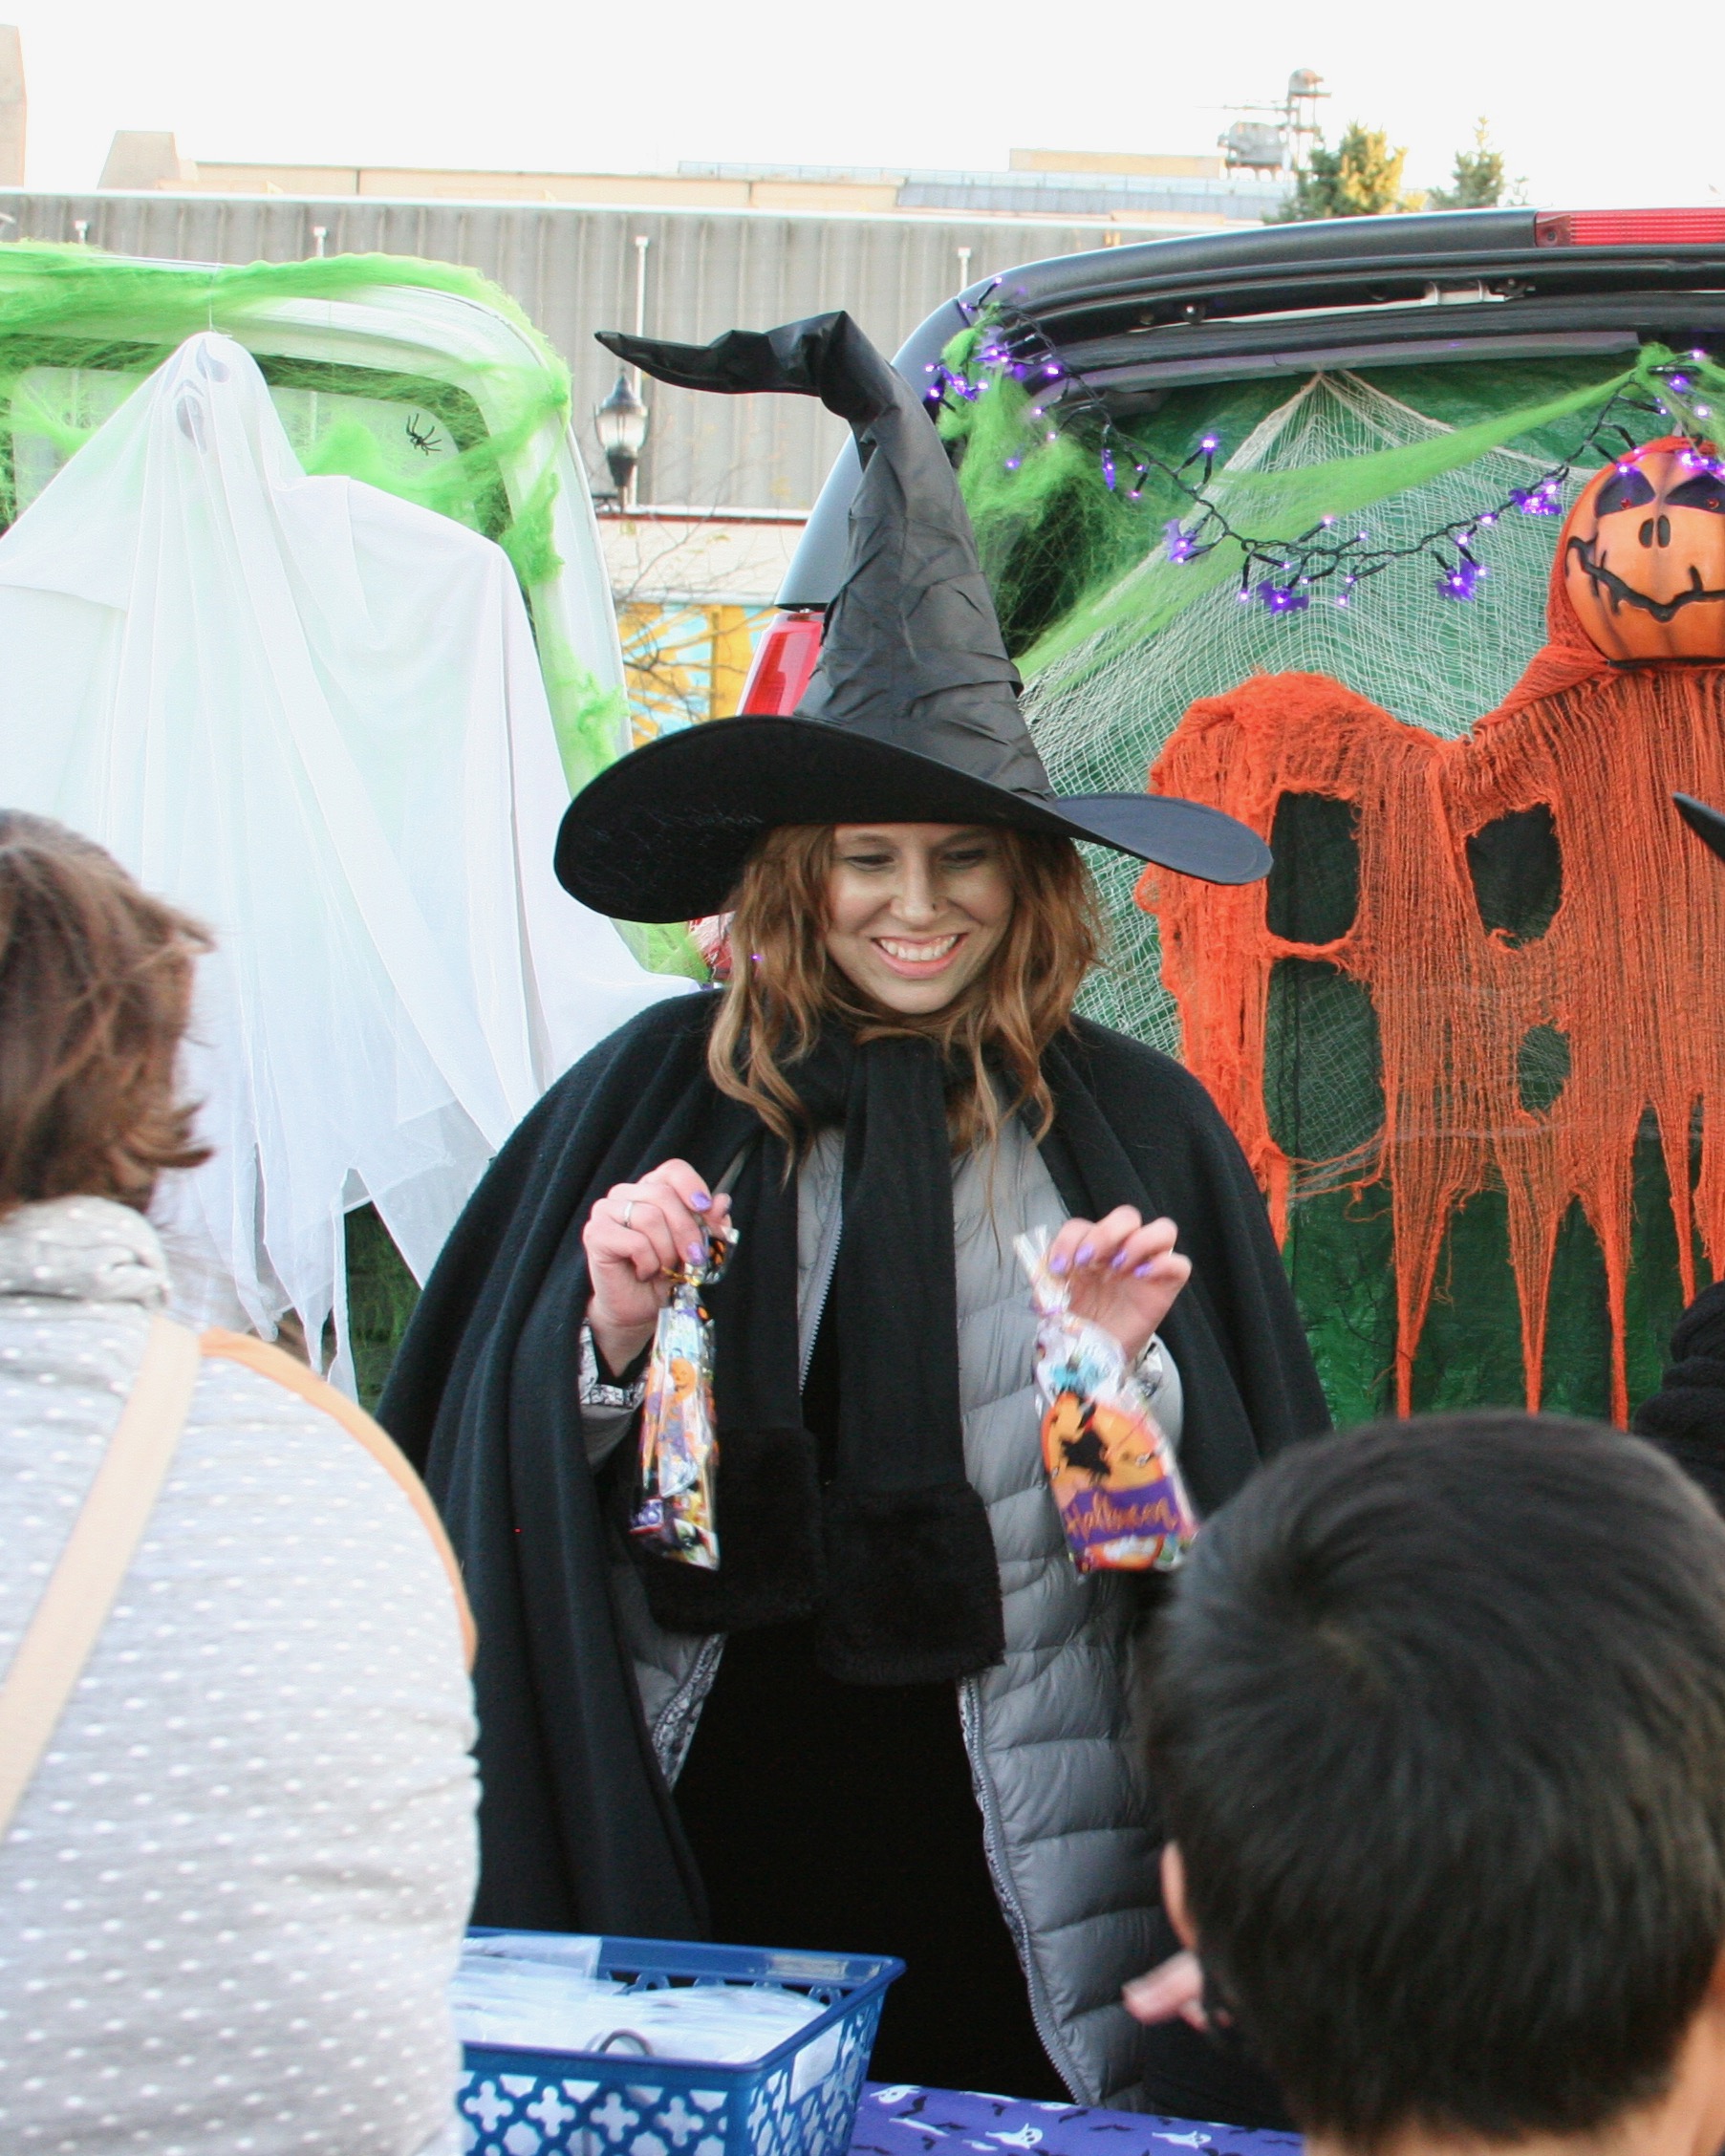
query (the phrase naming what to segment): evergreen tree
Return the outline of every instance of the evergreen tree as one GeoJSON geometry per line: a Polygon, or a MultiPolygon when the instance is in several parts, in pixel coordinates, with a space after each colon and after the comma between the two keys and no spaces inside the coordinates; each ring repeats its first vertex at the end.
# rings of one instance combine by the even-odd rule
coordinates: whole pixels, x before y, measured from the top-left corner
{"type": "Polygon", "coordinates": [[[1313,148],[1307,167],[1296,175],[1294,192],[1279,211],[1275,222],[1381,214],[1416,208],[1420,204],[1401,189],[1406,148],[1391,146],[1386,129],[1369,129],[1356,120],[1348,125],[1334,151],[1320,142],[1313,148]]]}
{"type": "Polygon", "coordinates": [[[1433,189],[1427,197],[1427,206],[1435,210],[1496,206],[1505,200],[1504,156],[1491,145],[1487,119],[1482,117],[1476,123],[1474,150],[1456,153],[1452,184],[1448,189],[1433,189]]]}

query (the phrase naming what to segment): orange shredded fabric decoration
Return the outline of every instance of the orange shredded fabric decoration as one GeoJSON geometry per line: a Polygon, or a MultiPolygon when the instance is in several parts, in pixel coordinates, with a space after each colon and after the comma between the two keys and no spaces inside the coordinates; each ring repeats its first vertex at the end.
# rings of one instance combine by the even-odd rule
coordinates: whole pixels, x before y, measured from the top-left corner
{"type": "Polygon", "coordinates": [[[1504,703],[1464,738],[1446,741],[1402,722],[1326,675],[1263,675],[1192,706],[1151,771],[1151,789],[1214,803],[1268,837],[1283,795],[1313,792],[1351,803],[1357,819],[1360,896],[1352,924],[1331,943],[1293,943],[1269,933],[1264,885],[1226,890],[1147,870],[1134,896],[1160,919],[1165,982],[1180,1007],[1184,1058],[1219,1102],[1268,1196],[1279,1237],[1284,1234],[1293,1171],[1322,1165],[1357,1189],[1388,1184],[1395,1250],[1397,1412],[1411,1412],[1413,1366],[1448,1223],[1469,1197],[1499,1182],[1506,1193],[1528,1408],[1540,1403],[1550,1273],[1561,1221],[1578,1199],[1604,1255],[1612,1336],[1611,1412],[1621,1425],[1628,1414],[1624,1322],[1630,1239],[1632,1155],[1645,1110],[1655,1117],[1671,1197],[1685,1302],[1694,1295],[1693,1229],[1717,1273],[1725,1243],[1725,868],[1682,828],[1671,804],[1673,790],[1725,802],[1725,667],[1689,665],[1613,667],[1587,639],[1563,588],[1561,542],[1547,603],[1548,640],[1504,703]],[[1368,989],[1382,1044],[1385,1121],[1374,1146],[1346,1162],[1294,1164],[1271,1137],[1263,1076],[1271,968],[1285,957],[1326,960],[1368,989]],[[1503,815],[1542,806],[1552,811],[1562,858],[1562,900],[1546,933],[1521,944],[1483,925],[1465,853],[1467,838],[1503,815]],[[1571,1071],[1546,1113],[1521,1106],[1517,1054],[1533,1027],[1566,1035],[1571,1071]],[[1692,1188],[1692,1131],[1702,1132],[1698,1177],[1692,1188]]]}

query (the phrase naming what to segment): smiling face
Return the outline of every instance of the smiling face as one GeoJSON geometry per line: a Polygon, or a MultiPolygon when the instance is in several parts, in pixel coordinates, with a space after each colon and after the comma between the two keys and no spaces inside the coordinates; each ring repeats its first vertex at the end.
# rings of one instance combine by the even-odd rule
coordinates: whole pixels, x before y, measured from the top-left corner
{"type": "Polygon", "coordinates": [[[1560,542],[1567,593],[1588,637],[1606,658],[1618,660],[1725,660],[1725,471],[1713,445],[1671,438],[1619,459],[1596,476],[1579,498],[1560,542]]]}
{"type": "Polygon", "coordinates": [[[872,1002],[900,1015],[926,1017],[943,1010],[982,973],[1004,936],[1013,912],[1014,895],[1000,834],[986,827],[918,824],[838,826],[828,887],[829,924],[824,945],[834,966],[872,1002]]]}

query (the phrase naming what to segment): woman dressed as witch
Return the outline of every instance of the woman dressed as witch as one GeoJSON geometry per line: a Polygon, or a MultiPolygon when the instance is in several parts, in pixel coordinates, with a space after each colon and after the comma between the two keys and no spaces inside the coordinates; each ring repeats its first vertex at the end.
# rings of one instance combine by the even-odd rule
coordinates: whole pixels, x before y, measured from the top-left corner
{"type": "Polygon", "coordinates": [[[545,1096],[496,1160],[435,1270],[393,1373],[381,1418],[425,1471],[455,1539],[479,1623],[485,1923],[900,1954],[873,2070],[883,2078],[1265,2123],[1274,2097],[1182,2021],[1145,2030],[1121,2008],[1120,1986],[1175,1950],[1158,1900],[1156,1819],[1133,1721],[1147,1575],[1074,1569],[1044,1469],[1032,1373],[1034,1321],[1013,1238],[1046,1228],[1074,1301],[1135,1359],[1200,1514],[1225,1501],[1265,1455],[1327,1420],[1258,1189],[1207,1095],[1175,1063],[1072,1014],[1098,932],[1080,838],[1215,881],[1249,881],[1269,866],[1260,840],[1218,811],[1165,797],[1056,797],[1031,743],[950,464],[921,401],[841,313],[694,349],[607,336],[614,353],[667,381],[703,390],[812,393],[852,425],[865,467],[819,667],[796,717],[722,720],[652,743],[600,774],[568,809],[556,870],[584,903],[623,918],[671,921],[734,909],[729,985],[658,1004],[601,1045],[545,1096]],[[718,1567],[679,1563],[630,1536],[640,1366],[673,1274],[735,1226],[736,1254],[714,1289],[718,1567]]]}

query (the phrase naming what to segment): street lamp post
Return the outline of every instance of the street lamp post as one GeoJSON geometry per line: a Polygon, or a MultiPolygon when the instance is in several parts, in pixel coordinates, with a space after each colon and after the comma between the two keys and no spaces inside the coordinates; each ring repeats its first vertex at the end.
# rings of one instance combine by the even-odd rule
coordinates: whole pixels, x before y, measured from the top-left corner
{"type": "Polygon", "coordinates": [[[633,508],[635,476],[647,433],[649,414],[646,406],[630,382],[628,369],[619,373],[615,388],[594,413],[595,431],[616,489],[619,509],[633,508]]]}

